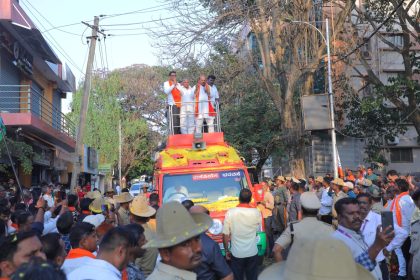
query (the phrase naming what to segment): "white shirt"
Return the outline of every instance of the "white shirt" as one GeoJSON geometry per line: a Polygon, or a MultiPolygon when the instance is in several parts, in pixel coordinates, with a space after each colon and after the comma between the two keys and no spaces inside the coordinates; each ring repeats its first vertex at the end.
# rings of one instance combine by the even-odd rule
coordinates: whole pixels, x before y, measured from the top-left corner
{"type": "Polygon", "coordinates": [[[83,279],[96,280],[121,280],[122,276],[120,271],[114,266],[110,263],[106,261],[100,259],[96,259],[88,258],[85,263],[85,264],[75,270],[67,275],[67,280],[79,280],[83,279]]]}
{"type": "Polygon", "coordinates": [[[331,214],[331,208],[333,203],[333,199],[331,195],[330,197],[328,194],[328,189],[326,189],[324,188],[322,192],[321,201],[320,199],[321,207],[319,210],[319,215],[326,215],[331,214]]]}
{"type": "MultiPolygon", "coordinates": [[[[371,211],[370,211],[364,220],[361,227],[361,232],[367,245],[372,246],[375,240],[376,236],[377,227],[381,225],[382,223],[381,216],[378,214],[371,211]]],[[[379,262],[385,259],[385,255],[384,257],[382,250],[376,257],[376,261],[379,262]]]]}
{"type": "Polygon", "coordinates": [[[172,93],[171,93],[175,86],[179,85],[178,84],[174,84],[173,82],[172,86],[169,85],[169,81],[167,81],[163,83],[164,92],[167,96],[167,99],[168,105],[175,105],[174,99],[173,98],[172,93]]]}
{"type": "Polygon", "coordinates": [[[182,105],[186,104],[189,105],[193,104],[194,100],[195,86],[193,87],[189,87],[188,89],[180,85],[178,85],[177,88],[182,94],[182,100],[181,98],[182,105]]]}
{"type": "MultiPolygon", "coordinates": [[[[402,223],[402,227],[406,232],[410,232],[410,230],[411,218],[416,207],[410,195],[405,195],[399,199],[399,203],[401,210],[402,223]]],[[[394,218],[394,222],[395,224],[397,220],[396,217],[396,208],[394,205],[393,214],[394,218]]]]}
{"type": "MultiPolygon", "coordinates": [[[[343,227],[339,224],[338,228],[332,235],[333,238],[340,240],[345,243],[350,250],[354,259],[355,259],[362,254],[368,251],[369,247],[364,240],[362,235],[357,233],[350,229],[343,227]]],[[[378,264],[376,264],[375,268],[371,273],[377,280],[382,280],[382,274],[378,264]]]]}
{"type": "Polygon", "coordinates": [[[257,231],[261,226],[262,220],[262,216],[260,212],[257,208],[236,207],[230,209],[226,212],[223,230],[223,234],[230,235],[231,252],[234,257],[239,258],[244,258],[257,255],[258,251],[256,237],[257,231]]]}
{"type": "Polygon", "coordinates": [[[50,208],[54,206],[54,200],[52,196],[48,194],[44,194],[43,197],[43,198],[47,203],[48,207],[50,207],[50,208]]]}
{"type": "Polygon", "coordinates": [[[61,267],[61,268],[67,276],[72,272],[78,268],[86,264],[89,260],[89,259],[93,259],[89,257],[81,257],[79,258],[66,259],[61,267]]]}
{"type": "Polygon", "coordinates": [[[52,218],[52,214],[51,211],[48,211],[44,213],[44,227],[43,232],[42,234],[44,235],[49,233],[58,232],[56,225],[59,216],[57,216],[54,218],[52,218]]]}
{"type": "Polygon", "coordinates": [[[116,187],[116,191],[117,195],[120,195],[121,193],[121,188],[118,184],[116,187]]]}
{"type": "Polygon", "coordinates": [[[219,94],[216,86],[214,85],[212,86],[210,86],[210,99],[214,105],[215,102],[217,98],[218,100],[219,98],[219,94]]]}

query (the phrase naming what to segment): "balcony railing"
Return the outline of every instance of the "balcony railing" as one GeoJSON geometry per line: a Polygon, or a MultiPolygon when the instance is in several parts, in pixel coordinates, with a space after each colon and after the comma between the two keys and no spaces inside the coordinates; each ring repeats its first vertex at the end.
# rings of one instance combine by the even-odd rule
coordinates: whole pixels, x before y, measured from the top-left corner
{"type": "Polygon", "coordinates": [[[55,106],[43,96],[43,94],[35,90],[28,85],[0,85],[0,112],[5,113],[31,113],[60,132],[74,139],[75,137],[75,124],[55,106]]]}

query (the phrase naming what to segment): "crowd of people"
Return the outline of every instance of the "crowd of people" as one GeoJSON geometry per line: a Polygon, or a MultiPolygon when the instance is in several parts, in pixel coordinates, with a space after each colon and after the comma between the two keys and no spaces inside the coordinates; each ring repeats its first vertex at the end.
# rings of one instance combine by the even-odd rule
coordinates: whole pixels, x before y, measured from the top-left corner
{"type": "Polygon", "coordinates": [[[242,189],[238,197],[239,205],[226,211],[220,237],[210,238],[208,231],[214,222],[204,205],[196,205],[190,200],[168,202],[160,206],[158,193],[141,194],[134,197],[124,188],[118,195],[113,187],[108,187],[103,194],[98,190],[84,191],[82,187],[74,193],[63,192],[51,185],[43,184],[41,194],[24,189],[21,194],[9,184],[0,188],[0,263],[1,279],[188,279],[249,279],[324,279],[328,278],[367,279],[390,279],[390,273],[395,273],[398,279],[420,279],[420,189],[419,178],[405,177],[389,170],[386,177],[379,176],[368,170],[360,177],[347,172],[345,178],[319,177],[299,178],[278,176],[273,180],[268,179],[263,182],[263,200],[257,203],[251,189],[242,189]],[[268,242],[266,258],[274,263],[266,268],[262,267],[256,240],[257,232],[265,229],[268,242]],[[391,223],[383,226],[386,211],[392,214],[391,223]]]}
{"type": "Polygon", "coordinates": [[[408,176],[401,176],[394,170],[388,171],[385,177],[375,174],[372,168],[365,169],[361,166],[354,177],[352,170],[347,170],[343,178],[333,178],[328,174],[324,177],[319,176],[315,178],[311,175],[308,180],[279,176],[274,181],[266,180],[263,184],[265,191],[264,202],[259,205],[264,219],[268,242],[267,255],[272,255],[277,263],[286,261],[293,243],[311,237],[328,237],[340,240],[350,249],[354,261],[372,273],[375,279],[390,279],[390,273],[395,275],[398,279],[420,279],[420,254],[419,250],[420,206],[420,178],[408,176]],[[387,212],[391,218],[391,225],[381,227],[387,212]]]}
{"type": "Polygon", "coordinates": [[[219,93],[215,84],[216,77],[213,75],[206,76],[202,75],[198,78],[197,84],[191,87],[188,79],[184,79],[181,83],[177,83],[177,76],[175,71],[171,71],[168,76],[168,81],[164,82],[163,88],[164,92],[167,96],[167,103],[172,116],[172,117],[169,121],[173,129],[173,134],[190,134],[202,132],[203,124],[205,122],[207,126],[207,131],[211,133],[215,131],[215,118],[217,111],[217,104],[219,100],[219,93]]]}

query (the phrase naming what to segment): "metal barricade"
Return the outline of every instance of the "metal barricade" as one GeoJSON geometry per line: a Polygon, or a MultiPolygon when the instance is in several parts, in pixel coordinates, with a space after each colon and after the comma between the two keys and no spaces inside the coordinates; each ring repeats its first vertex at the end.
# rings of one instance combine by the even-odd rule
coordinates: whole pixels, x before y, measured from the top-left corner
{"type": "Polygon", "coordinates": [[[214,132],[221,132],[220,106],[218,102],[213,102],[216,115],[212,117],[206,117],[195,114],[195,109],[198,103],[207,103],[202,101],[197,102],[186,102],[182,103],[179,114],[174,113],[174,109],[175,105],[169,105],[167,113],[168,123],[168,135],[174,135],[177,128],[181,130],[181,134],[192,134],[197,132],[197,126],[202,120],[203,124],[201,126],[200,132],[203,133],[205,132],[204,120],[208,129],[209,125],[207,121],[212,119],[213,123],[214,132]],[[183,106],[192,106],[193,110],[183,110],[183,106]],[[189,119],[193,119],[192,128],[186,123],[189,119]],[[179,125],[174,125],[174,118],[178,118],[179,125]]]}

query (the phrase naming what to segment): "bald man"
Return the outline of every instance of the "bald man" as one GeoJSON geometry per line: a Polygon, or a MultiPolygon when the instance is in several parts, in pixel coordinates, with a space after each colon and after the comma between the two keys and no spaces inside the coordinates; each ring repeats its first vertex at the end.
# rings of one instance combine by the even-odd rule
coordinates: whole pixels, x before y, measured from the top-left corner
{"type": "Polygon", "coordinates": [[[211,101],[211,91],[210,86],[207,84],[205,75],[200,75],[195,91],[195,95],[196,109],[195,114],[196,112],[196,133],[202,133],[202,126],[205,118],[208,128],[208,132],[210,133],[214,132],[214,126],[215,110],[214,106],[211,101]]]}
{"type": "MultiPolygon", "coordinates": [[[[217,243],[210,238],[207,234],[204,233],[200,235],[202,247],[202,261],[199,267],[194,270],[197,275],[197,279],[213,279],[232,280],[234,279],[233,274],[226,262],[225,259],[220,257],[222,253],[217,243]]],[[[191,207],[189,211],[191,214],[198,213],[203,213],[209,215],[208,209],[200,205],[196,205],[191,207]]]]}

